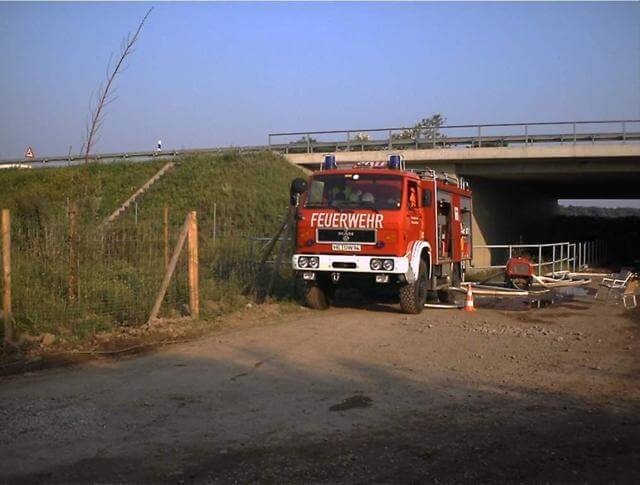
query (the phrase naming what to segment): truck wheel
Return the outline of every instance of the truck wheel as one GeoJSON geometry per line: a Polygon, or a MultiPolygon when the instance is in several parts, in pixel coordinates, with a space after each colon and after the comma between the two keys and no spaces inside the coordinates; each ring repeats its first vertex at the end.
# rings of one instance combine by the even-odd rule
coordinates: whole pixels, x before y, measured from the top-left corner
{"type": "Polygon", "coordinates": [[[322,287],[315,284],[307,284],[305,292],[305,301],[308,306],[313,309],[320,310],[324,310],[328,309],[330,305],[328,296],[326,291],[322,287]]]}
{"type": "Polygon", "coordinates": [[[424,308],[427,294],[428,272],[426,263],[421,259],[419,267],[419,273],[417,279],[414,283],[408,283],[400,286],[400,305],[402,312],[410,314],[420,314],[424,308]]]}
{"type": "MultiPolygon", "coordinates": [[[[455,293],[448,289],[438,290],[438,298],[441,303],[455,304],[455,293]]],[[[455,287],[459,287],[462,280],[461,277],[461,264],[453,264],[451,282],[451,286],[455,287]]]]}

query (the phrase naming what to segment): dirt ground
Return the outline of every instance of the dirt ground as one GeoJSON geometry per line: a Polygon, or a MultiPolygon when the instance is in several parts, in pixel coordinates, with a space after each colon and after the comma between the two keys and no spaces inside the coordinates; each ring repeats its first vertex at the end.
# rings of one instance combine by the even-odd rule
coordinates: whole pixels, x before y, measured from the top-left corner
{"type": "Polygon", "coordinates": [[[0,378],[0,482],[13,483],[243,483],[360,482],[493,483],[631,483],[640,481],[640,389],[638,385],[640,318],[612,302],[597,305],[590,294],[557,300],[542,308],[477,299],[478,311],[428,310],[417,316],[400,315],[397,305],[350,302],[324,312],[303,310],[280,317],[255,309],[229,323],[226,330],[204,338],[140,356],[94,361],[77,366],[0,378]]]}

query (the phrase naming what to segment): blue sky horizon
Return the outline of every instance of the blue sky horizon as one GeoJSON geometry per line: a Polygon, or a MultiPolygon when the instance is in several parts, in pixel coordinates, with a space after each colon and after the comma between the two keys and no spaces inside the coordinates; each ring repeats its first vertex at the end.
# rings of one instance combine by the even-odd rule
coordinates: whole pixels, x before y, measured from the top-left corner
{"type": "Polygon", "coordinates": [[[94,152],[126,151],[152,149],[160,138],[165,148],[184,148],[265,144],[269,132],[317,130],[385,126],[407,126],[424,117],[441,112],[451,124],[616,119],[640,119],[640,3],[186,3],[0,3],[0,103],[3,113],[0,123],[0,159],[21,157],[29,144],[39,156],[80,152],[92,97],[104,78],[107,62],[127,33],[133,30],[148,8],[155,7],[125,72],[116,80],[116,101],[110,106],[94,152]]]}

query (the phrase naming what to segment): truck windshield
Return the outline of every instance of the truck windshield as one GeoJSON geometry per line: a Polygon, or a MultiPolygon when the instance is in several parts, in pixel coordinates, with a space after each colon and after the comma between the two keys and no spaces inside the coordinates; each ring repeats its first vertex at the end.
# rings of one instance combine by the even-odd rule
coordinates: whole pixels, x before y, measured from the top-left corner
{"type": "Polygon", "coordinates": [[[312,178],[307,197],[306,207],[366,208],[390,210],[396,210],[400,208],[402,197],[402,177],[386,175],[366,174],[344,174],[342,175],[317,175],[312,178]]]}

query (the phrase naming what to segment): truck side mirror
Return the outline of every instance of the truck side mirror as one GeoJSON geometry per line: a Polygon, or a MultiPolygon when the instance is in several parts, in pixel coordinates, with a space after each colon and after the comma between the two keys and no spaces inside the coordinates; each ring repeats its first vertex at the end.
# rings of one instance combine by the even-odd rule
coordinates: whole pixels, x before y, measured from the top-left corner
{"type": "Polygon", "coordinates": [[[290,204],[293,206],[297,206],[299,201],[300,195],[307,191],[307,187],[308,185],[306,180],[302,178],[297,178],[292,181],[290,188],[290,204]]]}
{"type": "Polygon", "coordinates": [[[295,194],[301,194],[305,192],[306,192],[307,188],[308,185],[306,180],[302,178],[297,178],[292,181],[290,188],[290,192],[292,195],[295,194]]]}
{"type": "Polygon", "coordinates": [[[424,189],[423,191],[422,204],[423,207],[430,207],[432,202],[432,194],[430,190],[428,189],[424,189]]]}

